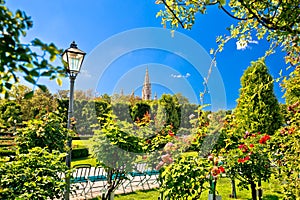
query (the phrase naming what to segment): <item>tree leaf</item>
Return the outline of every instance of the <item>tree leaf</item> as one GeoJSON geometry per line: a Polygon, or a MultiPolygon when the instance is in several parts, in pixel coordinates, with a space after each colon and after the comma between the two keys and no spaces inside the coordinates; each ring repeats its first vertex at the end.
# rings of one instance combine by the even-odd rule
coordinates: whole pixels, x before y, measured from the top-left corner
{"type": "Polygon", "coordinates": [[[44,85],[36,85],[44,92],[46,92],[47,91],[47,87],[44,85]]]}
{"type": "Polygon", "coordinates": [[[32,91],[26,93],[24,96],[25,99],[29,99],[29,98],[33,97],[34,93],[33,89],[32,91]]]}
{"type": "Polygon", "coordinates": [[[58,79],[57,77],[56,82],[59,86],[62,86],[62,80],[59,78],[58,79]]]}

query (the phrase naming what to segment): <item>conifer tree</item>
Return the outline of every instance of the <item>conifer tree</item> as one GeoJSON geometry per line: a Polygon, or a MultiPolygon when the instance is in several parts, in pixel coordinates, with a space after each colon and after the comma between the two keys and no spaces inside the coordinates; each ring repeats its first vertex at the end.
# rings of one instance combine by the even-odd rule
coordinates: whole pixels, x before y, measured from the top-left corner
{"type": "Polygon", "coordinates": [[[280,107],[273,90],[273,79],[269,73],[266,65],[264,59],[260,59],[260,60],[253,62],[251,66],[246,70],[241,78],[241,84],[240,95],[237,101],[237,106],[234,111],[234,113],[236,128],[235,132],[239,135],[243,135],[247,131],[251,133],[256,133],[260,132],[266,134],[273,135],[274,133],[281,125],[282,120],[280,112],[280,107]]]}
{"type": "MultiPolygon", "coordinates": [[[[233,121],[234,125],[233,132],[239,143],[242,138],[246,138],[250,135],[254,136],[258,134],[274,135],[275,131],[279,129],[282,123],[282,120],[279,103],[275,96],[273,88],[273,79],[269,73],[266,65],[264,59],[259,59],[258,61],[252,62],[250,67],[246,69],[241,79],[241,84],[240,95],[237,101],[237,106],[234,111],[234,119],[233,121]]],[[[256,184],[253,178],[256,177],[258,185],[258,199],[261,200],[262,196],[261,181],[269,179],[269,171],[261,168],[260,164],[269,162],[263,157],[267,157],[267,155],[256,158],[256,165],[252,163],[252,168],[256,169],[253,175],[242,172],[242,176],[246,178],[251,186],[252,196],[253,200],[257,200],[256,184]]]]}

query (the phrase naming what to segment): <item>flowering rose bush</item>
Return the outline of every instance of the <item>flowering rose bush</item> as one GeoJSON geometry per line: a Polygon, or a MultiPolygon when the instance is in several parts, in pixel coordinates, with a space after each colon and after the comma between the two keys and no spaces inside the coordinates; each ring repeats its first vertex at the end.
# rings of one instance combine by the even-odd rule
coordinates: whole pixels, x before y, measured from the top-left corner
{"type": "Polygon", "coordinates": [[[92,139],[91,138],[93,156],[96,157],[97,161],[104,167],[108,174],[108,187],[104,199],[109,199],[112,194],[116,189],[125,180],[128,173],[132,171],[136,162],[140,157],[150,165],[152,166],[161,163],[161,167],[165,163],[169,164],[173,161],[171,156],[176,150],[178,145],[171,142],[177,140],[177,138],[173,130],[172,125],[163,126],[161,129],[157,129],[155,125],[155,121],[150,120],[150,118],[148,114],[142,119],[132,123],[125,121],[121,121],[111,113],[106,116],[106,122],[100,127],[101,124],[94,125],[94,129],[95,133],[92,139]]]}
{"type": "Polygon", "coordinates": [[[167,196],[172,199],[183,199],[187,198],[192,199],[199,199],[202,193],[205,189],[209,189],[210,193],[211,194],[215,195],[217,179],[220,174],[225,172],[225,169],[221,160],[217,155],[224,142],[221,136],[225,133],[221,128],[223,124],[224,112],[209,113],[203,111],[201,106],[198,111],[198,118],[190,117],[193,125],[192,135],[181,137],[174,135],[172,143],[167,143],[164,149],[164,153],[158,166],[161,170],[161,191],[167,196]],[[190,145],[193,145],[193,150],[199,151],[194,155],[180,154],[190,148],[190,145]],[[213,156],[212,151],[217,154],[213,156]]]}
{"type": "Polygon", "coordinates": [[[57,113],[53,112],[54,113],[48,113],[44,115],[39,119],[33,119],[25,122],[22,128],[17,129],[17,134],[16,141],[19,153],[27,153],[31,148],[36,147],[40,147],[45,148],[49,151],[57,150],[61,152],[66,152],[66,143],[68,139],[72,136],[73,132],[66,128],[65,123],[64,125],[63,120],[57,113]]]}
{"type": "Polygon", "coordinates": [[[256,198],[257,183],[261,181],[267,181],[270,177],[273,171],[271,167],[271,161],[269,157],[270,151],[268,144],[271,140],[271,136],[267,134],[255,133],[249,133],[247,130],[244,136],[239,142],[236,148],[231,149],[227,155],[226,162],[227,174],[232,178],[236,178],[240,180],[239,186],[248,189],[249,185],[250,185],[252,193],[256,198]]]}
{"type": "Polygon", "coordinates": [[[287,107],[289,115],[293,116],[289,120],[288,125],[278,130],[274,136],[275,139],[269,145],[273,152],[272,157],[276,167],[278,173],[274,173],[276,177],[281,181],[281,185],[283,194],[285,194],[285,199],[299,199],[300,197],[300,144],[299,145],[300,137],[300,107],[298,102],[297,102],[287,107]]]}
{"type": "Polygon", "coordinates": [[[211,165],[212,166],[208,175],[209,183],[210,187],[209,190],[209,194],[211,194],[213,195],[213,199],[215,199],[216,195],[216,189],[218,176],[223,173],[225,173],[225,170],[223,166],[223,162],[221,158],[213,155],[214,154],[212,154],[208,156],[208,160],[210,161],[211,165]]]}
{"type": "Polygon", "coordinates": [[[166,166],[165,167],[161,174],[161,178],[162,182],[161,183],[160,189],[163,194],[171,199],[186,199],[188,198],[194,200],[198,200],[205,189],[209,189],[205,185],[208,180],[208,175],[210,171],[211,167],[209,162],[207,159],[201,158],[197,156],[182,156],[175,161],[171,164],[166,166]]]}

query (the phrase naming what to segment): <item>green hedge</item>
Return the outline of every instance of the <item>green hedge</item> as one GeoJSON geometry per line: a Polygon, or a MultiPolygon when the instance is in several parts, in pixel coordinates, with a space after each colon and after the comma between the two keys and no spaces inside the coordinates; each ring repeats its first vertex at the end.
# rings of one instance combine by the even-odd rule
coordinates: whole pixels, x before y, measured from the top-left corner
{"type": "Polygon", "coordinates": [[[12,133],[8,133],[0,132],[0,136],[5,137],[10,136],[8,137],[13,137],[15,135],[12,133]]]}
{"type": "Polygon", "coordinates": [[[9,147],[14,146],[14,143],[0,143],[0,147],[9,147]]]}
{"type": "Polygon", "coordinates": [[[88,157],[89,155],[89,153],[88,148],[75,148],[77,149],[73,149],[72,152],[71,157],[74,158],[79,158],[88,157]]]}
{"type": "Polygon", "coordinates": [[[13,150],[10,150],[0,149],[0,156],[15,156],[16,154],[17,153],[13,150]]]}
{"type": "MultiPolygon", "coordinates": [[[[89,153],[88,148],[77,148],[72,150],[72,158],[79,158],[88,157],[89,155],[89,153]]],[[[0,149],[0,156],[15,156],[16,154],[17,153],[13,150],[10,150],[0,149]]]]}
{"type": "Polygon", "coordinates": [[[71,140],[88,140],[94,136],[75,136],[71,138],[73,139],[71,140]]]}
{"type": "Polygon", "coordinates": [[[7,137],[5,136],[1,137],[0,135],[0,141],[4,140],[2,141],[6,140],[4,141],[10,140],[14,140],[16,138],[12,137],[7,137]]]}

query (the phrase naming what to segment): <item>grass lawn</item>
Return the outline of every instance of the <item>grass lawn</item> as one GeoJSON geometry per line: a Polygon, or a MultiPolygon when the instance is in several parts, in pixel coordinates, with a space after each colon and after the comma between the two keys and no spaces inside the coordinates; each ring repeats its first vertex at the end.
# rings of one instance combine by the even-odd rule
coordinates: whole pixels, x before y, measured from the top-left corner
{"type": "Polygon", "coordinates": [[[96,159],[91,157],[90,155],[89,157],[81,158],[76,158],[72,159],[71,166],[72,168],[74,165],[83,164],[91,164],[93,168],[94,167],[96,166],[96,159]]]}
{"type": "MultiPolygon", "coordinates": [[[[142,191],[137,191],[133,193],[128,194],[116,195],[114,200],[157,200],[159,196],[159,191],[155,189],[154,190],[142,191]]],[[[282,199],[282,195],[280,192],[280,184],[277,180],[273,179],[268,183],[263,183],[263,200],[277,200],[282,199]]],[[[219,178],[217,185],[217,190],[222,197],[222,200],[233,200],[229,196],[231,193],[231,181],[227,178],[219,178]]],[[[96,159],[89,157],[84,158],[76,159],[72,159],[72,166],[79,164],[90,164],[95,167],[96,163],[96,159]]],[[[237,186],[237,194],[238,200],[251,200],[251,190],[240,190],[237,186]]],[[[89,145],[88,140],[74,140],[72,144],[78,145],[81,147],[88,147],[89,145]]],[[[208,200],[208,190],[204,191],[199,200],[208,200]]],[[[101,198],[94,198],[94,200],[97,200],[101,198]]],[[[193,153],[195,152],[190,152],[193,153]]]]}
{"type": "MultiPolygon", "coordinates": [[[[115,196],[115,200],[138,200],[142,199],[143,200],[157,200],[159,194],[158,190],[149,190],[147,191],[138,191],[133,193],[127,194],[117,195],[115,196]]],[[[273,180],[269,183],[263,183],[263,200],[277,200],[282,199],[282,196],[279,191],[279,183],[277,180],[273,180]]],[[[232,200],[234,199],[228,197],[231,192],[231,184],[229,179],[227,178],[220,178],[218,184],[216,185],[220,195],[222,196],[222,200],[232,200]]],[[[251,191],[245,190],[239,190],[239,188],[237,188],[237,192],[238,200],[251,200],[251,191]]],[[[208,191],[206,191],[200,196],[202,197],[198,200],[207,200],[208,198],[208,191]]],[[[94,200],[98,200],[96,197],[94,200]]]]}

